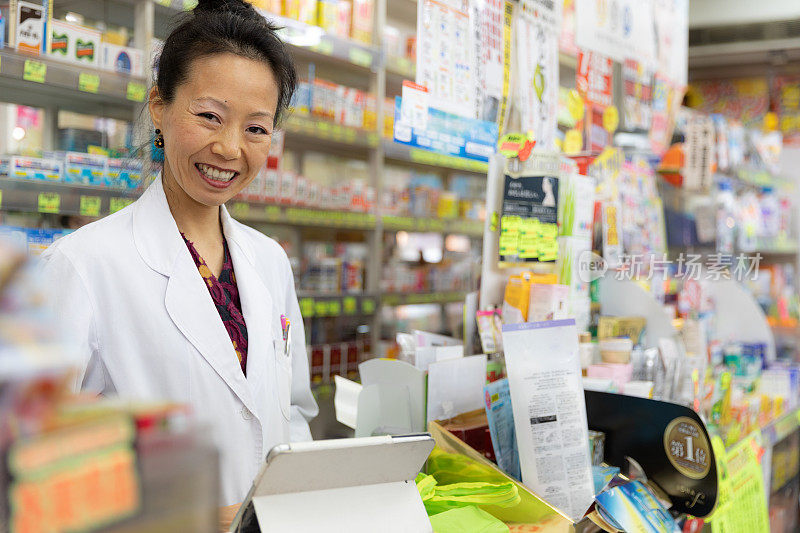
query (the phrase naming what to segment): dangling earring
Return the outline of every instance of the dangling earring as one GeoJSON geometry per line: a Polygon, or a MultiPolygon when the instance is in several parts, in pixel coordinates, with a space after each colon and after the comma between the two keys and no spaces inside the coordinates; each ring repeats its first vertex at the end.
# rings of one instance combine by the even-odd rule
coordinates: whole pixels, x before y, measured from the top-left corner
{"type": "Polygon", "coordinates": [[[163,149],[164,145],[164,139],[162,134],[161,133],[160,129],[156,129],[155,132],[156,135],[154,139],[153,143],[156,148],[163,149]]]}

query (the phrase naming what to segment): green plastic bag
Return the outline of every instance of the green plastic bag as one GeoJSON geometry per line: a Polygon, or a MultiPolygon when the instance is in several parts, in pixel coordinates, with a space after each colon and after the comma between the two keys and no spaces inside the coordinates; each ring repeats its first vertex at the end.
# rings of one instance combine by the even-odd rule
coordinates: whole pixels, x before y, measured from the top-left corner
{"type": "Polygon", "coordinates": [[[452,509],[435,515],[430,517],[431,524],[433,528],[434,533],[509,533],[509,528],[505,524],[488,513],[473,505],[452,509]]]}
{"type": "Polygon", "coordinates": [[[429,516],[441,513],[456,508],[477,505],[495,506],[503,508],[516,506],[520,501],[519,491],[515,484],[510,482],[501,483],[469,482],[455,483],[448,485],[439,485],[434,477],[420,473],[415,480],[424,505],[429,516]]]}

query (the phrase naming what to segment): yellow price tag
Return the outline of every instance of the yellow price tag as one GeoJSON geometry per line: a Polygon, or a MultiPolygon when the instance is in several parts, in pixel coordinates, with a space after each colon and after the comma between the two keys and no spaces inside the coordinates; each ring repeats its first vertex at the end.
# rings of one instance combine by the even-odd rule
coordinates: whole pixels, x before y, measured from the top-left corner
{"type": "Polygon", "coordinates": [[[619,124],[619,114],[616,106],[612,105],[606,108],[603,112],[602,121],[604,129],[611,133],[615,132],[619,124]]]}
{"type": "Polygon", "coordinates": [[[344,313],[347,315],[353,315],[357,313],[357,301],[355,297],[344,297],[343,302],[344,313]]]}
{"type": "Polygon", "coordinates": [[[100,78],[98,74],[96,74],[85,72],[81,72],[79,75],[78,87],[80,91],[96,94],[99,90],[100,78]]]}
{"type": "Polygon", "coordinates": [[[80,196],[80,206],[79,211],[80,215],[85,216],[89,216],[96,217],[100,215],[101,198],[97,196],[80,196]]]}
{"type": "MultiPolygon", "coordinates": [[[[2,190],[0,190],[0,208],[2,205],[2,190]]],[[[798,415],[800,418],[800,411],[798,411],[798,415]]]]}
{"type": "Polygon", "coordinates": [[[127,99],[138,102],[142,102],[144,101],[147,89],[143,84],[135,82],[129,82],[127,85],[127,99]]]}
{"type": "Polygon", "coordinates": [[[43,213],[59,213],[60,209],[60,195],[57,193],[40,193],[38,196],[38,212],[43,213]]]}
{"type": "Polygon", "coordinates": [[[357,47],[351,47],[349,51],[349,58],[352,63],[365,67],[370,67],[372,63],[372,55],[368,52],[357,47]]]}
{"type": "Polygon", "coordinates": [[[133,200],[129,198],[112,197],[110,200],[109,212],[113,214],[118,211],[131,204],[133,200]]]}
{"type": "Polygon", "coordinates": [[[45,82],[47,66],[46,64],[38,61],[29,59],[24,62],[23,80],[39,83],[43,83],[45,82]]]}
{"type": "Polygon", "coordinates": [[[569,90],[567,101],[567,107],[570,115],[575,121],[579,121],[583,119],[585,112],[585,105],[584,101],[576,89],[569,90]]]}
{"type": "Polygon", "coordinates": [[[579,130],[574,128],[567,131],[565,134],[563,149],[564,154],[569,155],[573,155],[579,153],[583,147],[583,141],[582,132],[579,130]]]}
{"type": "Polygon", "coordinates": [[[323,39],[316,45],[312,47],[313,50],[321,54],[326,55],[332,55],[334,46],[332,41],[325,40],[323,39]]]}

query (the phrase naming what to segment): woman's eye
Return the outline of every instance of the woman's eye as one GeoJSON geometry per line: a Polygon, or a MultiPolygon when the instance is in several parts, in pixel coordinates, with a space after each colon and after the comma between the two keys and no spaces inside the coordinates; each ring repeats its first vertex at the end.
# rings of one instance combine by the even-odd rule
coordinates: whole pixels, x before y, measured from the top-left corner
{"type": "Polygon", "coordinates": [[[250,133],[258,134],[263,135],[267,135],[268,133],[265,128],[258,126],[251,126],[246,130],[250,133]]]}
{"type": "Polygon", "coordinates": [[[218,122],[218,118],[212,113],[199,113],[198,116],[205,118],[209,120],[217,120],[218,122]]]}

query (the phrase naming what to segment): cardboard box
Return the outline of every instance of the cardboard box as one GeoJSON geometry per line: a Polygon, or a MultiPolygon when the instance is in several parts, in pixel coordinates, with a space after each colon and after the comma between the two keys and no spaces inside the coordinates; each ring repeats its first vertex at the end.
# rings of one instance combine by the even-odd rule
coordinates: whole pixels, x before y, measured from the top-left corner
{"type": "Polygon", "coordinates": [[[373,0],[353,0],[352,25],[351,36],[353,40],[368,45],[372,45],[374,8],[373,0]]]}
{"type": "Polygon", "coordinates": [[[37,158],[18,156],[12,156],[9,165],[9,177],[13,178],[30,179],[38,179],[50,181],[62,181],[63,163],[57,159],[49,158],[37,158]]]}
{"type": "Polygon", "coordinates": [[[307,24],[314,25],[317,23],[317,0],[285,0],[284,5],[285,15],[290,18],[294,19],[307,24]]]}
{"type": "Polygon", "coordinates": [[[44,14],[42,6],[22,1],[17,2],[17,11],[16,15],[17,19],[15,37],[17,50],[23,52],[34,55],[39,55],[44,38],[44,14]]]}
{"type": "Polygon", "coordinates": [[[102,42],[101,45],[101,67],[106,70],[127,74],[140,77],[144,75],[144,69],[143,52],[135,48],[102,42]]]}
{"type": "Polygon", "coordinates": [[[71,183],[78,183],[90,185],[103,185],[106,178],[107,168],[107,157],[104,155],[99,155],[76,152],[66,152],[64,156],[64,181],[71,183]]]}
{"type": "Polygon", "coordinates": [[[93,29],[53,19],[51,23],[51,42],[48,56],[66,61],[70,63],[99,68],[101,62],[100,58],[101,32],[93,29]]]}

